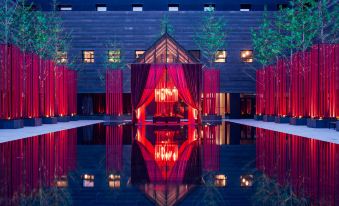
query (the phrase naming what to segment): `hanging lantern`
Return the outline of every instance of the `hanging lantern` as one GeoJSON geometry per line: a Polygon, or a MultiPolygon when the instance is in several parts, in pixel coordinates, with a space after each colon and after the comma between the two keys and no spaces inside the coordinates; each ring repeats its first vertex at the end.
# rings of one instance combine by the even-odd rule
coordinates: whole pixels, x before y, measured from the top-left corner
{"type": "Polygon", "coordinates": [[[174,88],[165,88],[155,89],[155,102],[177,102],[178,100],[178,89],[177,91],[176,87],[172,87],[174,88]]]}

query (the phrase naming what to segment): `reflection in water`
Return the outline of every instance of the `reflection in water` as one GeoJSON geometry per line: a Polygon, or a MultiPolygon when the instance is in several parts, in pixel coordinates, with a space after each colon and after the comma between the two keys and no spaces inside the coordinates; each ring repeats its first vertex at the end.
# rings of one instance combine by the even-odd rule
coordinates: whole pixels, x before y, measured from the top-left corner
{"type": "Polygon", "coordinates": [[[66,205],[70,204],[70,197],[66,190],[62,189],[68,186],[68,180],[67,175],[69,171],[75,169],[76,153],[77,129],[62,131],[4,143],[0,144],[0,205],[27,205],[42,204],[47,205],[52,202],[62,205],[66,205]]]}
{"type": "Polygon", "coordinates": [[[314,205],[339,205],[339,145],[312,139],[256,128],[257,141],[256,149],[257,155],[257,169],[265,174],[260,180],[259,193],[255,194],[260,198],[260,192],[265,194],[265,190],[269,191],[262,200],[261,205],[274,202],[276,204],[285,202],[284,206],[288,204],[296,205],[307,204],[308,200],[314,205]],[[276,188],[280,188],[277,192],[276,188]]]}
{"type": "Polygon", "coordinates": [[[201,177],[201,164],[199,152],[199,145],[200,138],[198,137],[199,133],[197,128],[193,126],[188,126],[187,131],[181,131],[184,129],[179,126],[168,126],[164,127],[150,126],[141,126],[137,128],[135,141],[132,146],[132,163],[131,180],[133,184],[138,185],[141,190],[150,198],[155,201],[158,205],[173,205],[184,196],[193,188],[195,184],[198,184],[201,177]],[[148,131],[147,130],[153,131],[153,133],[148,131]]]}

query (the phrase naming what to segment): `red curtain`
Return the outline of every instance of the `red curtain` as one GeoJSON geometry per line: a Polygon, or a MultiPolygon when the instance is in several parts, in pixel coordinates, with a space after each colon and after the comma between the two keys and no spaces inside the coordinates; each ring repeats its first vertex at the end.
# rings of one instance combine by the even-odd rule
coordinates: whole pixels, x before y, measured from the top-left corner
{"type": "Polygon", "coordinates": [[[277,90],[276,95],[276,110],[278,115],[281,116],[286,116],[290,115],[290,111],[289,92],[289,74],[290,74],[288,65],[285,61],[281,59],[277,61],[277,67],[276,90],[277,90]]]}
{"type": "Polygon", "coordinates": [[[1,97],[0,106],[0,119],[17,119],[23,117],[23,103],[24,99],[23,90],[23,81],[22,54],[19,49],[19,48],[13,45],[5,45],[1,44],[0,47],[1,69],[0,84],[0,93],[1,97]]]}
{"type": "Polygon", "coordinates": [[[275,66],[269,66],[265,68],[265,81],[264,79],[265,85],[265,96],[264,94],[265,100],[265,114],[268,115],[274,115],[276,114],[275,107],[275,103],[276,97],[275,99],[276,91],[276,70],[275,66]]]}
{"type": "Polygon", "coordinates": [[[122,115],[123,111],[123,101],[122,97],[123,93],[123,73],[121,69],[117,70],[107,70],[106,75],[106,114],[109,115],[122,115]]]}
{"type": "Polygon", "coordinates": [[[40,62],[39,56],[32,53],[26,53],[25,56],[24,73],[25,71],[24,80],[24,95],[25,99],[24,106],[24,117],[31,118],[36,118],[40,116],[39,113],[39,60],[40,62]]]}
{"type": "Polygon", "coordinates": [[[220,89],[220,70],[218,69],[213,69],[210,68],[203,70],[203,114],[206,115],[215,115],[220,114],[220,101],[219,97],[220,89]]]}
{"type": "Polygon", "coordinates": [[[55,64],[50,60],[41,60],[40,63],[40,76],[39,74],[40,80],[40,112],[41,116],[46,117],[54,117],[55,115],[55,73],[54,68],[55,70],[55,64]]]}
{"type": "Polygon", "coordinates": [[[66,67],[64,66],[56,66],[55,76],[56,80],[55,79],[56,83],[55,88],[56,96],[55,101],[56,99],[55,107],[56,105],[56,114],[60,116],[64,116],[68,115],[68,99],[69,95],[68,83],[69,82],[68,77],[68,71],[66,67]]]}

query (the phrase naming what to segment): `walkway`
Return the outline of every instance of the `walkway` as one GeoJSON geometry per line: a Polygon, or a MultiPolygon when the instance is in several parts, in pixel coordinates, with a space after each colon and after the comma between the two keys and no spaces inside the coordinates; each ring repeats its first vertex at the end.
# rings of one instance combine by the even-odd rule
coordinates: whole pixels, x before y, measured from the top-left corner
{"type": "Polygon", "coordinates": [[[24,138],[40,135],[53,132],[75,128],[89,125],[96,124],[104,121],[100,120],[80,120],[78,121],[63,122],[59,122],[56,124],[43,124],[42,126],[34,127],[26,127],[18,129],[0,129],[0,143],[11,141],[24,138]]]}
{"type": "Polygon", "coordinates": [[[327,142],[339,144],[339,132],[333,129],[321,128],[310,128],[306,126],[298,126],[286,124],[280,124],[272,122],[268,122],[258,121],[251,119],[225,119],[225,121],[241,124],[256,127],[275,131],[294,135],[315,139],[327,142]]]}

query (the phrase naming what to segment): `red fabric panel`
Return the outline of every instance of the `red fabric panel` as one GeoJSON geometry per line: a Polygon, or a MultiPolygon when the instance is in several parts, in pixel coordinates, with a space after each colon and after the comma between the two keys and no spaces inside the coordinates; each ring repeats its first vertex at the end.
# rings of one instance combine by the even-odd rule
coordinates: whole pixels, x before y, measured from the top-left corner
{"type": "Polygon", "coordinates": [[[206,115],[213,115],[220,114],[220,101],[219,97],[220,89],[220,70],[216,69],[212,69],[211,68],[203,70],[203,114],[206,115]]]}
{"type": "Polygon", "coordinates": [[[220,133],[219,126],[205,126],[203,129],[203,136],[204,134],[203,141],[203,166],[204,170],[209,171],[219,171],[220,167],[220,145],[217,145],[217,138],[219,138],[220,133]]]}
{"type": "Polygon", "coordinates": [[[276,65],[277,70],[276,87],[276,111],[279,116],[286,116],[290,115],[290,111],[289,92],[289,75],[290,73],[288,69],[289,68],[286,62],[285,61],[281,59],[277,61],[277,67],[276,65]]]}
{"type": "Polygon", "coordinates": [[[55,116],[55,71],[54,69],[55,65],[52,61],[48,60],[41,60],[40,63],[40,112],[41,116],[46,117],[51,117],[55,116]]]}
{"type": "Polygon", "coordinates": [[[77,113],[77,72],[73,70],[68,70],[68,88],[67,88],[69,96],[68,97],[68,114],[72,116],[76,115],[77,113]]]}
{"type": "Polygon", "coordinates": [[[123,88],[123,74],[122,70],[118,69],[120,70],[107,70],[106,75],[106,114],[109,115],[122,115],[123,111],[123,102],[122,98],[123,88]]]}
{"type": "Polygon", "coordinates": [[[33,118],[39,117],[39,61],[40,61],[38,56],[34,54],[30,53],[26,53],[25,56],[25,67],[24,72],[25,70],[24,81],[24,98],[25,96],[24,108],[25,114],[24,112],[24,117],[33,118]]]}
{"type": "Polygon", "coordinates": [[[68,97],[70,96],[69,91],[68,85],[69,81],[68,76],[68,71],[66,67],[64,66],[56,66],[55,76],[56,80],[55,79],[56,85],[55,83],[56,100],[56,105],[55,103],[56,109],[56,114],[60,116],[64,116],[68,115],[68,103],[69,105],[68,97]]]}
{"type": "Polygon", "coordinates": [[[276,97],[275,99],[276,85],[276,68],[273,66],[269,66],[265,68],[264,86],[265,88],[264,94],[265,104],[265,114],[268,115],[274,115],[276,114],[275,107],[275,103],[276,97]]]}

